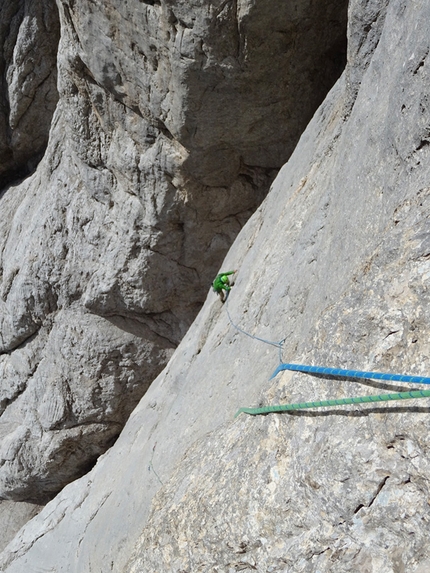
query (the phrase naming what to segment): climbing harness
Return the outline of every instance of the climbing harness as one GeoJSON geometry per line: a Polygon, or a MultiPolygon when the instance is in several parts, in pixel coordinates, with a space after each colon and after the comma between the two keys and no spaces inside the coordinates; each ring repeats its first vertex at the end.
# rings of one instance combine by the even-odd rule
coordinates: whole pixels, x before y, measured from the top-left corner
{"type": "MultiPolygon", "coordinates": [[[[430,377],[384,373],[368,371],[362,371],[333,368],[286,363],[282,363],[282,349],[285,338],[278,342],[272,341],[250,334],[234,323],[230,314],[228,306],[228,299],[226,299],[225,307],[230,324],[239,332],[253,339],[278,348],[280,363],[269,379],[274,379],[279,372],[287,370],[305,373],[350,378],[396,381],[407,383],[430,384],[430,377]]],[[[414,391],[375,395],[329,400],[298,403],[250,408],[244,407],[239,409],[235,416],[236,417],[241,413],[246,413],[252,415],[264,414],[305,409],[344,405],[361,403],[380,402],[424,398],[430,397],[430,390],[418,390],[414,391]]]]}

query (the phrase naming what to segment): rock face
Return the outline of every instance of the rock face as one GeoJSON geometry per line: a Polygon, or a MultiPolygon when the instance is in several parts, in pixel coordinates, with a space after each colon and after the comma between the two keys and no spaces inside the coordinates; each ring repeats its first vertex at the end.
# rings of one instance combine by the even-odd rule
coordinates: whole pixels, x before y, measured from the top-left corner
{"type": "Polygon", "coordinates": [[[0,566],[6,573],[41,570],[138,572],[167,571],[353,572],[424,573],[430,569],[428,549],[429,451],[429,408],[426,400],[259,417],[233,416],[240,406],[354,396],[407,388],[405,384],[325,379],[287,372],[268,382],[279,361],[278,349],[243,334],[234,325],[248,333],[274,342],[285,338],[281,359],[299,363],[429,375],[429,262],[430,164],[428,91],[430,82],[428,26],[430,7],[426,0],[373,2],[350,2],[348,66],[310,123],[288,163],[280,171],[267,198],[240,233],[222,266],[240,269],[227,306],[221,304],[212,293],[163,372],[155,380],[131,416],[117,442],[87,475],[64,488],[40,513],[24,527],[2,554],[0,566]]]}
{"type": "Polygon", "coordinates": [[[59,37],[59,20],[55,0],[42,0],[36,3],[29,0],[13,0],[0,5],[0,44],[3,48],[0,52],[0,187],[10,180],[23,177],[37,165],[46,147],[52,118],[58,99],[56,62],[59,37]]]}
{"type": "Polygon", "coordinates": [[[0,195],[0,498],[46,502],[67,483],[86,472],[117,437],[131,411],[172,354],[204,301],[209,285],[233,239],[265,195],[277,171],[291,153],[302,130],[342,69],[345,49],[346,0],[323,3],[294,2],[281,5],[273,0],[231,2],[202,0],[193,2],[118,0],[97,3],[86,0],[67,0],[35,3],[19,0],[1,8],[1,36],[7,48],[2,55],[2,125],[0,132],[3,175],[10,185],[0,195]],[[44,148],[50,131],[47,150],[36,171],[21,183],[11,179],[29,170],[44,148]],[[56,65],[58,69],[58,103],[55,89],[56,65]],[[57,56],[58,20],[62,27],[57,56]]]}
{"type": "Polygon", "coordinates": [[[20,528],[40,511],[44,507],[33,504],[24,502],[15,502],[2,500],[0,503],[0,521],[2,528],[2,537],[0,541],[0,551],[2,551],[20,528]]]}

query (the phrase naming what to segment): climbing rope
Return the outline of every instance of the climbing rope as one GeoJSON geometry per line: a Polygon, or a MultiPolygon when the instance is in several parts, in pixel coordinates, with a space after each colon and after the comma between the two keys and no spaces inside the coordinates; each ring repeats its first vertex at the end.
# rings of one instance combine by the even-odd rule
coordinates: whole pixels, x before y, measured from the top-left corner
{"type": "Polygon", "coordinates": [[[148,465],[148,471],[152,471],[161,485],[163,485],[163,483],[155,469],[153,465],[153,460],[154,454],[156,447],[157,443],[155,443],[153,447],[150,461],[148,465]]]}
{"type": "Polygon", "coordinates": [[[276,369],[270,378],[273,379],[280,372],[286,370],[296,371],[306,373],[310,373],[354,378],[384,380],[406,382],[424,384],[430,384],[430,378],[426,377],[409,375],[404,375],[366,371],[346,370],[342,369],[294,364],[281,363],[276,369]]]}
{"type": "MultiPolygon", "coordinates": [[[[253,415],[295,410],[362,403],[412,399],[413,398],[423,398],[430,397],[430,390],[419,390],[414,391],[357,397],[320,401],[316,401],[283,405],[271,406],[267,406],[259,408],[242,408],[236,413],[236,417],[242,412],[253,415]]],[[[286,370],[317,374],[354,378],[384,380],[426,384],[430,384],[430,378],[419,376],[363,371],[349,370],[323,367],[281,363],[275,370],[270,379],[272,379],[280,372],[286,370]]]]}
{"type": "MultiPolygon", "coordinates": [[[[234,323],[230,314],[228,306],[228,295],[226,296],[225,307],[230,324],[239,332],[253,339],[278,348],[280,364],[269,379],[273,379],[280,372],[286,370],[308,373],[352,378],[396,381],[409,383],[430,384],[430,378],[420,376],[352,370],[286,363],[282,363],[282,348],[285,338],[278,342],[272,341],[250,334],[234,323]]],[[[240,408],[234,417],[242,413],[254,415],[313,408],[363,403],[402,400],[430,397],[430,390],[418,390],[414,391],[348,398],[333,400],[329,400],[260,407],[261,408],[240,408]]]]}
{"type": "Polygon", "coordinates": [[[279,350],[279,359],[282,363],[282,346],[285,340],[285,338],[278,342],[272,341],[250,334],[234,323],[230,314],[228,306],[228,295],[225,302],[225,306],[228,318],[230,323],[236,330],[245,335],[253,339],[278,348],[279,350]]]}
{"type": "Polygon", "coordinates": [[[366,396],[338,399],[310,402],[296,403],[281,405],[265,406],[257,408],[240,408],[235,415],[236,418],[240,413],[255,415],[314,408],[318,408],[330,406],[336,406],[361,403],[370,403],[400,400],[404,400],[430,397],[430,390],[417,390],[406,392],[366,396]]]}

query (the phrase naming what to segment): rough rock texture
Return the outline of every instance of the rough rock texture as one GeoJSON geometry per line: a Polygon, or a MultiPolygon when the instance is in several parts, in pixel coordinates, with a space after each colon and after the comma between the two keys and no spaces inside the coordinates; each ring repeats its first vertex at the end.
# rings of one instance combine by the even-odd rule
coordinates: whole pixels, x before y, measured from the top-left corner
{"type": "Polygon", "coordinates": [[[36,167],[46,147],[51,121],[58,99],[56,62],[59,37],[59,20],[55,0],[42,0],[35,2],[28,0],[11,0],[1,4],[0,11],[0,187],[12,179],[21,178],[36,167]]]}
{"type": "MultiPolygon", "coordinates": [[[[6,573],[50,569],[58,571],[173,572],[221,571],[423,573],[429,570],[429,406],[426,400],[258,417],[232,417],[240,406],[378,393],[407,385],[319,378],[286,372],[267,382],[279,359],[277,349],[245,336],[232,327],[225,308],[212,293],[168,364],[135,409],[117,442],[86,476],[69,485],[20,531],[1,557],[0,565],[6,573]]],[[[227,306],[234,322],[249,333],[275,341],[285,338],[282,356],[284,361],[429,375],[430,187],[429,91],[430,7],[426,0],[389,0],[380,4],[356,1],[350,4],[349,59],[347,69],[309,125],[291,159],[278,175],[266,200],[243,229],[222,266],[240,269],[227,306]]]]}
{"type": "Polygon", "coordinates": [[[24,502],[17,502],[2,500],[0,503],[0,520],[2,531],[2,535],[0,541],[0,551],[2,551],[24,524],[37,514],[41,510],[43,506],[41,506],[24,502]]]}
{"type": "MultiPolygon", "coordinates": [[[[49,146],[35,173],[20,184],[13,183],[0,194],[0,498],[45,502],[70,481],[86,472],[117,436],[133,408],[170,357],[203,302],[214,274],[236,235],[267,192],[273,177],[292,151],[302,130],[342,69],[345,47],[346,1],[279,3],[273,0],[231,2],[202,0],[193,2],[121,0],[98,2],[83,0],[58,0],[58,14],[50,2],[33,3],[22,1],[2,7],[2,32],[7,44],[2,82],[4,128],[0,135],[5,153],[17,158],[4,166],[8,174],[30,161],[24,143],[42,130],[44,143],[50,126],[49,146]],[[39,113],[38,98],[48,102],[52,114],[53,51],[59,13],[61,30],[57,61],[59,101],[51,123],[39,113]],[[27,85],[34,98],[25,115],[27,85]],[[38,117],[40,125],[33,128],[30,119],[38,117]],[[42,76],[50,79],[36,90],[42,76]]],[[[41,153],[34,143],[31,153],[41,153]]]]}

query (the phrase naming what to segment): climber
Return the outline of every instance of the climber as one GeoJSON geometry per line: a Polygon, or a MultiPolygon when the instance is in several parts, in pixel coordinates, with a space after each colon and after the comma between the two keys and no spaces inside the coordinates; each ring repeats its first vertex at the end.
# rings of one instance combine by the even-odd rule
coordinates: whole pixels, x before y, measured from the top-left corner
{"type": "Polygon", "coordinates": [[[219,294],[220,298],[223,303],[227,300],[228,294],[235,282],[229,279],[229,275],[235,274],[238,270],[232,270],[234,271],[224,272],[218,274],[212,284],[213,291],[219,294]]]}

